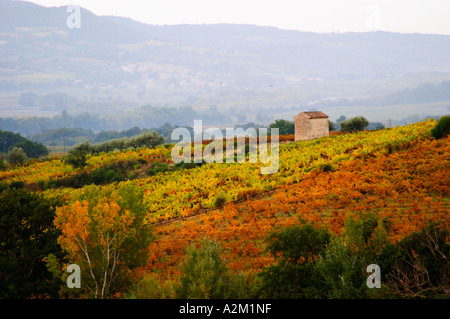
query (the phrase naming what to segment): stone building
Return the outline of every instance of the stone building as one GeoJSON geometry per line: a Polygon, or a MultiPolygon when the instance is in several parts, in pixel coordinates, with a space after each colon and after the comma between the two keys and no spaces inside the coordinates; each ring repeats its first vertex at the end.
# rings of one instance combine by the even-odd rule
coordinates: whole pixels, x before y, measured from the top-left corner
{"type": "Polygon", "coordinates": [[[295,141],[316,139],[325,136],[329,136],[329,131],[328,116],[322,112],[318,111],[313,112],[303,112],[295,116],[295,141]]]}

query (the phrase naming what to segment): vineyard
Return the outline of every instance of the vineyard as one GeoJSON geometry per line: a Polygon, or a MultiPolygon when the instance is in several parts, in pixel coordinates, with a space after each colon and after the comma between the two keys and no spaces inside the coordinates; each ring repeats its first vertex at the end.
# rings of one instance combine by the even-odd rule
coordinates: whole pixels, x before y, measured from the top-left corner
{"type": "Polygon", "coordinates": [[[161,276],[168,277],[179,275],[178,264],[183,260],[185,251],[189,243],[203,236],[217,239],[227,251],[226,259],[234,270],[257,271],[273,262],[273,258],[264,253],[264,240],[270,232],[278,227],[284,227],[298,223],[299,218],[327,227],[335,234],[342,235],[347,219],[372,212],[390,223],[389,239],[394,242],[419,229],[431,220],[439,223],[450,230],[450,202],[448,196],[450,188],[448,169],[450,161],[450,140],[434,141],[421,139],[402,146],[393,154],[379,154],[375,156],[361,156],[341,163],[339,168],[329,172],[315,171],[305,174],[299,182],[281,186],[263,197],[225,205],[222,209],[213,210],[194,219],[157,228],[157,240],[150,246],[151,255],[148,270],[160,269],[161,276]]]}
{"type": "MultiPolygon", "coordinates": [[[[84,168],[74,169],[60,158],[31,162],[0,173],[0,182],[7,183],[22,181],[29,190],[46,182],[75,176],[117,163],[133,163],[131,170],[146,169],[157,163],[164,163],[168,168],[158,173],[101,185],[93,190],[92,186],[48,188],[38,188],[38,192],[50,200],[58,200],[56,225],[63,231],[61,241],[72,255],[87,252],[76,245],[81,241],[89,244],[89,211],[95,212],[97,219],[93,220],[106,235],[117,231],[122,244],[134,238],[127,238],[127,229],[134,226],[132,211],[138,211],[144,224],[151,227],[154,237],[144,249],[147,257],[145,264],[138,269],[135,276],[150,275],[160,283],[177,281],[182,274],[181,265],[185,259],[188,246],[204,238],[215,239],[223,249],[223,256],[231,270],[248,274],[256,273],[274,264],[276,258],[267,252],[267,237],[272,231],[307,222],[328,230],[335,236],[342,238],[349,223],[373,214],[383,225],[384,236],[392,243],[399,242],[411,233],[419,231],[431,221],[450,231],[449,169],[450,165],[450,137],[436,140],[430,137],[430,130],[437,124],[432,120],[407,126],[368,132],[337,134],[311,141],[293,142],[291,137],[280,137],[278,171],[270,176],[261,174],[262,163],[248,163],[248,153],[246,163],[220,163],[204,164],[184,169],[172,169],[176,166],[171,160],[171,148],[166,145],[151,149],[141,148],[136,150],[118,151],[89,156],[84,168]],[[143,213],[139,207],[146,207],[143,213]]],[[[108,235],[100,241],[103,246],[108,235]]],[[[109,243],[114,248],[117,241],[109,243]]],[[[142,227],[135,230],[142,232],[142,227]]]]}

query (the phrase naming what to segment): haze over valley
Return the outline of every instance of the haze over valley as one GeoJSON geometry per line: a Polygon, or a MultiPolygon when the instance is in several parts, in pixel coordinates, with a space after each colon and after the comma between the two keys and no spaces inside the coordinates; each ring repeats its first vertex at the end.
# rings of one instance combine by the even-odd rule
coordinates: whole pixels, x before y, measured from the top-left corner
{"type": "Polygon", "coordinates": [[[360,115],[387,125],[403,124],[420,120],[428,116],[441,116],[450,112],[450,35],[408,34],[385,32],[337,33],[312,33],[249,25],[227,24],[195,25],[148,25],[128,18],[96,15],[84,9],[80,11],[80,28],[70,28],[68,22],[71,16],[66,7],[44,7],[32,3],[0,0],[0,128],[28,135],[37,133],[45,129],[72,126],[95,130],[125,130],[135,126],[143,128],[157,127],[167,123],[174,125],[193,125],[193,119],[202,119],[206,125],[226,126],[251,122],[266,125],[278,118],[290,120],[302,110],[322,110],[334,121],[342,115],[349,117],[360,115]],[[69,122],[60,120],[65,109],[65,114],[79,120],[69,122]]]}

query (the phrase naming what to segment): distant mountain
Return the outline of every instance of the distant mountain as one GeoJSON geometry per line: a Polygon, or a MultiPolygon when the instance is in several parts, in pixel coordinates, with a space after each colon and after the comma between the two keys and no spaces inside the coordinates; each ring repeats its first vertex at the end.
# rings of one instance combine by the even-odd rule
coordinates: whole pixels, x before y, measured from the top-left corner
{"type": "Polygon", "coordinates": [[[321,34],[247,25],[197,25],[153,26],[137,22],[127,18],[97,16],[86,10],[81,9],[81,29],[69,29],[65,23],[70,14],[66,12],[66,7],[48,8],[22,1],[0,0],[0,39],[1,43],[0,60],[2,70],[13,77],[33,73],[43,73],[68,72],[62,79],[81,80],[86,85],[118,85],[124,80],[133,84],[188,86],[210,85],[225,82],[230,84],[258,86],[265,82],[275,82],[283,84],[311,77],[321,77],[328,79],[371,77],[380,74],[399,74],[428,70],[450,71],[450,36],[413,34],[401,34],[381,32],[365,33],[321,34]]]}
{"type": "Polygon", "coordinates": [[[0,112],[9,114],[48,111],[54,114],[68,108],[102,114],[107,106],[110,113],[122,112],[127,104],[136,107],[147,104],[159,106],[176,103],[205,109],[216,106],[222,111],[232,107],[235,113],[262,109],[291,108],[295,105],[310,105],[311,101],[320,101],[328,97],[349,98],[371,94],[384,96],[399,93],[410,85],[414,87],[431,80],[422,76],[431,74],[432,82],[437,83],[450,79],[450,36],[380,32],[322,34],[248,25],[225,24],[160,26],[141,23],[128,18],[96,15],[84,9],[80,11],[81,28],[69,28],[66,22],[71,13],[64,7],[45,7],[24,1],[0,0],[0,112]],[[394,80],[401,84],[397,89],[389,84],[394,80]],[[32,97],[32,103],[21,103],[32,97]],[[404,82],[413,77],[412,83],[404,82]]]}

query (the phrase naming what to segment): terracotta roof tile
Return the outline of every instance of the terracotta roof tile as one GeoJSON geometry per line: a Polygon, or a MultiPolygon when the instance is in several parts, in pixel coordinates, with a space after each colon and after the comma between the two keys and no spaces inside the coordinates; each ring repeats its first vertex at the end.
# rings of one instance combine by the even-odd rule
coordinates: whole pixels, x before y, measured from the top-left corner
{"type": "Polygon", "coordinates": [[[328,118],[328,115],[320,111],[316,111],[312,112],[303,112],[298,115],[303,114],[307,116],[307,117],[311,119],[324,118],[328,118]]]}

